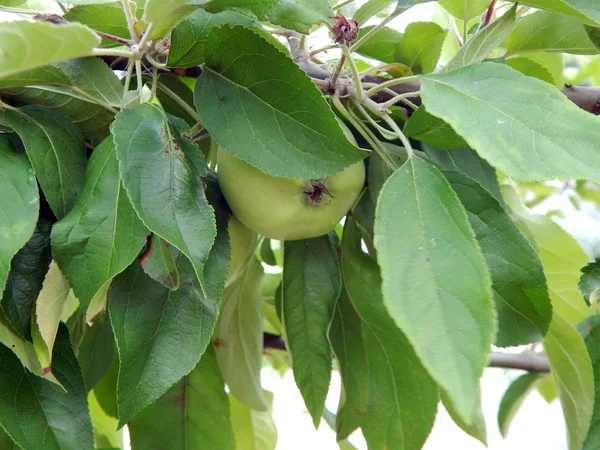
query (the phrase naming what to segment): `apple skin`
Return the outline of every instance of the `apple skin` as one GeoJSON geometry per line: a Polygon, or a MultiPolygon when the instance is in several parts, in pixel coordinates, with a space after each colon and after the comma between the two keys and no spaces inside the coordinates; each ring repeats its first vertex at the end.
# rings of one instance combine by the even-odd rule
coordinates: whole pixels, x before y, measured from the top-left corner
{"type": "Polygon", "coordinates": [[[363,161],[353,164],[342,171],[321,180],[293,179],[276,177],[266,174],[242,160],[219,148],[217,166],[219,182],[224,195],[235,216],[250,229],[265,237],[278,240],[297,240],[321,236],[332,230],[348,212],[358,198],[365,181],[365,170],[363,161]],[[319,191],[322,187],[324,195],[319,198],[319,191]],[[315,192],[314,197],[307,193],[312,190],[315,192]]]}

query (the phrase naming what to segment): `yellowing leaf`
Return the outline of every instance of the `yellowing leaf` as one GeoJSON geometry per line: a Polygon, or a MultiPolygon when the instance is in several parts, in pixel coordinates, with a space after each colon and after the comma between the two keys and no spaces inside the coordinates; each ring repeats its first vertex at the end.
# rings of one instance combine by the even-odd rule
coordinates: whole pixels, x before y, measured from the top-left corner
{"type": "Polygon", "coordinates": [[[584,340],[574,327],[558,314],[555,313],[545,340],[545,348],[550,364],[552,374],[556,383],[557,389],[567,426],[568,441],[570,450],[576,450],[580,449],[587,435],[592,416],[594,403],[594,376],[591,361],[584,340]]]}
{"type": "Polygon", "coordinates": [[[578,289],[580,268],[587,264],[588,258],[575,239],[554,222],[546,216],[535,214],[525,207],[514,189],[508,186],[502,186],[502,193],[507,204],[510,208],[512,214],[527,236],[535,240],[531,243],[536,247],[545,272],[552,305],[555,312],[571,323],[575,323],[582,320],[593,312],[585,303],[578,289]]]}
{"type": "Polygon", "coordinates": [[[40,334],[48,349],[51,355],[60,321],[71,312],[72,313],[77,302],[76,298],[70,294],[71,291],[67,280],[62,274],[55,261],[52,261],[40,292],[36,301],[36,320],[40,334]]]}

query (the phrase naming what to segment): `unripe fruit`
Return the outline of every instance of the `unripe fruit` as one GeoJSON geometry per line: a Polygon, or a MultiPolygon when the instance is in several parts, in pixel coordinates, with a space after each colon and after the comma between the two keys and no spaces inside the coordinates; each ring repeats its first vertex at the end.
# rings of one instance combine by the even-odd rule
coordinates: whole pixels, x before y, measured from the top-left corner
{"type": "MultiPolygon", "coordinates": [[[[217,167],[219,182],[224,195],[235,216],[250,229],[266,237],[281,240],[294,240],[321,236],[332,230],[353,205],[361,192],[365,179],[364,163],[360,161],[333,175],[322,179],[293,179],[270,176],[220,148],[217,167]]],[[[346,128],[348,138],[355,143],[354,139],[346,128]]]]}

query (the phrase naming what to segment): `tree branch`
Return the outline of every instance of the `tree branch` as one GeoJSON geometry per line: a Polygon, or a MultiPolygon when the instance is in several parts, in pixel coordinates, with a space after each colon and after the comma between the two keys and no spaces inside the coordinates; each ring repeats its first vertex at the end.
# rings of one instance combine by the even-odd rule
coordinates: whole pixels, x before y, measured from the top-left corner
{"type": "Polygon", "coordinates": [[[549,363],[546,357],[537,354],[531,353],[512,354],[506,353],[493,352],[487,367],[498,368],[505,368],[525,370],[529,372],[546,373],[550,373],[550,368],[549,363]]]}
{"type": "MultiPolygon", "coordinates": [[[[549,373],[550,369],[548,361],[545,357],[540,355],[531,353],[511,354],[507,353],[493,352],[490,357],[488,368],[496,368],[515,369],[538,373],[549,373]]],[[[263,333],[264,348],[270,348],[285,351],[287,350],[285,342],[282,336],[267,333],[263,333]]]]}

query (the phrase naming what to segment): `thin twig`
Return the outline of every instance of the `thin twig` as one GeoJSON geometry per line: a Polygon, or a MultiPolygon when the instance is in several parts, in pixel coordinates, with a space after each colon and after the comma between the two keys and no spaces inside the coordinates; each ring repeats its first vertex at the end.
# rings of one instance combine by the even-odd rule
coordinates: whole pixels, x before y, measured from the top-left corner
{"type": "Polygon", "coordinates": [[[139,42],[139,36],[135,28],[135,24],[136,20],[130,5],[129,0],[122,0],[122,4],[126,19],[131,38],[135,42],[139,42]]]}
{"type": "Polygon", "coordinates": [[[310,57],[312,57],[319,53],[326,51],[330,49],[336,48],[339,46],[336,44],[329,44],[315,50],[311,50],[310,53],[310,57]]]}
{"type": "Polygon", "coordinates": [[[163,69],[167,67],[167,64],[158,62],[152,55],[148,53],[148,54],[145,55],[147,60],[155,67],[158,68],[163,69]]]}
{"type": "Polygon", "coordinates": [[[384,89],[400,84],[418,81],[418,76],[409,76],[407,77],[397,78],[386,81],[371,88],[367,91],[365,95],[369,97],[378,92],[384,89]]]}
{"type": "MultiPolygon", "coordinates": [[[[499,368],[523,370],[536,373],[550,373],[550,368],[548,359],[541,355],[528,353],[514,354],[496,352],[491,353],[488,368],[499,368]]],[[[287,347],[284,338],[280,336],[268,333],[263,333],[263,344],[264,348],[269,348],[287,351],[287,347]]]]}
{"type": "Polygon", "coordinates": [[[157,86],[159,91],[161,91],[167,95],[173,100],[193,118],[196,123],[203,123],[200,117],[195,110],[190,107],[187,103],[169,89],[159,82],[157,86]]]}
{"type": "Polygon", "coordinates": [[[156,67],[152,67],[152,77],[151,94],[149,99],[148,102],[152,102],[156,96],[156,92],[158,80],[158,68],[156,67]]]}
{"type": "Polygon", "coordinates": [[[105,39],[113,41],[129,47],[133,46],[134,45],[134,41],[110,34],[101,31],[95,30],[94,30],[98,35],[105,39]]]}
{"type": "Polygon", "coordinates": [[[352,58],[348,48],[345,43],[340,43],[340,48],[343,54],[348,62],[353,78],[359,101],[363,102],[364,95],[363,86],[362,88],[361,79],[357,68],[352,58]]]}
{"type": "Polygon", "coordinates": [[[133,71],[134,65],[133,61],[129,61],[125,77],[124,88],[123,98],[125,98],[125,94],[129,91],[130,83],[133,71]]]}
{"type": "Polygon", "coordinates": [[[150,39],[150,37],[154,27],[154,23],[150,23],[144,33],[139,43],[139,49],[142,53],[146,53],[146,46],[147,46],[150,39]]]}
{"type": "Polygon", "coordinates": [[[135,61],[135,66],[137,81],[137,89],[139,94],[139,98],[140,106],[143,102],[143,85],[142,74],[142,70],[141,59],[140,61],[139,59],[135,61]]]}
{"type": "Polygon", "coordinates": [[[396,138],[395,133],[391,131],[386,129],[377,123],[368,113],[365,109],[356,99],[352,99],[353,105],[360,111],[364,118],[366,118],[368,122],[380,132],[385,139],[392,140],[396,138]]]}
{"type": "Polygon", "coordinates": [[[495,352],[491,354],[488,367],[518,369],[530,372],[543,373],[550,373],[550,366],[547,358],[540,355],[528,353],[517,354],[501,353],[495,352]]]}
{"type": "Polygon", "coordinates": [[[329,82],[330,88],[332,90],[335,92],[335,87],[340,74],[345,62],[346,58],[347,57],[343,54],[342,54],[339,60],[335,70],[329,82]]]}
{"type": "Polygon", "coordinates": [[[345,109],[338,96],[332,96],[330,99],[336,108],[348,122],[350,122],[353,126],[363,137],[371,147],[386,163],[393,170],[397,169],[397,167],[393,161],[389,158],[382,144],[365,125],[361,123],[359,119],[355,117],[351,110],[345,109]]]}
{"type": "Polygon", "coordinates": [[[409,140],[400,129],[390,116],[386,114],[386,115],[382,116],[383,119],[394,131],[403,144],[408,154],[408,158],[412,158],[414,151],[411,144],[409,140]]]}
{"type": "Polygon", "coordinates": [[[392,106],[399,102],[404,103],[410,107],[414,110],[418,109],[418,106],[411,102],[407,97],[414,97],[420,95],[420,91],[415,93],[411,92],[409,93],[397,94],[390,100],[380,104],[382,107],[387,108],[392,106]]]}
{"type": "Polygon", "coordinates": [[[135,58],[136,54],[133,51],[115,49],[93,48],[91,54],[94,56],[112,56],[123,57],[131,59],[135,58]]]}

